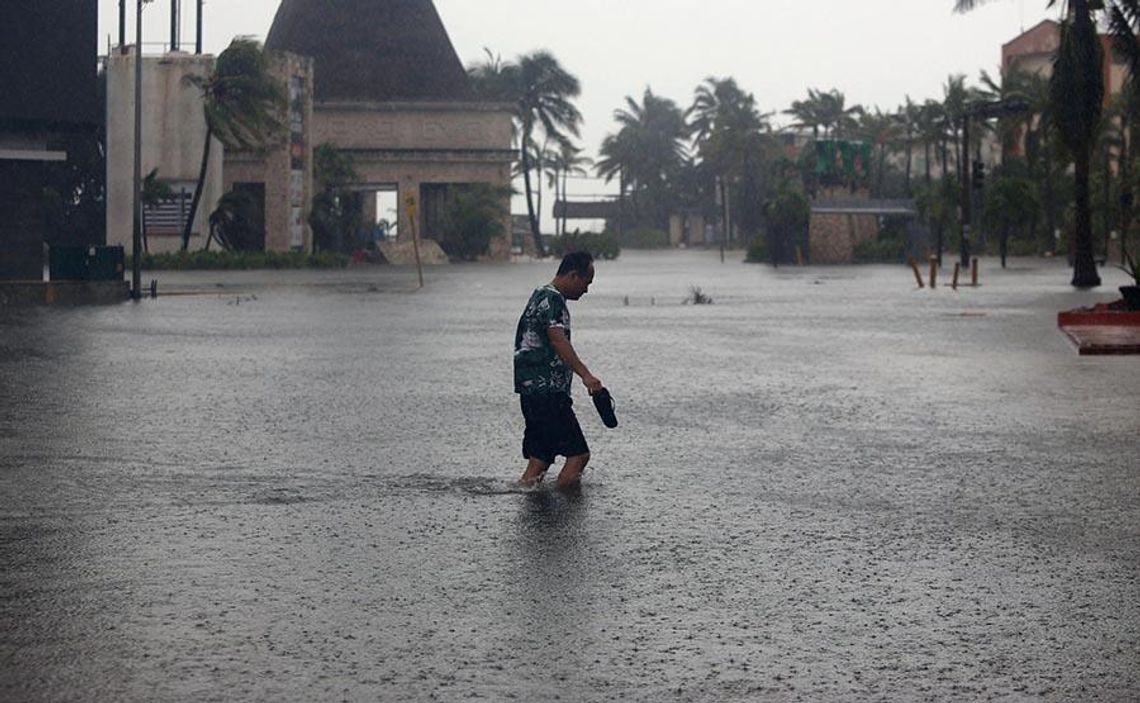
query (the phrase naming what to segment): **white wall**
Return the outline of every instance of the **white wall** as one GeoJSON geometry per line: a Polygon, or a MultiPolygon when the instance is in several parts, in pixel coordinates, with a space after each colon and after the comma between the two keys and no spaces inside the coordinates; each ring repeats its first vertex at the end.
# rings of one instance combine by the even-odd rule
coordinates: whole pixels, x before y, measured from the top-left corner
{"type": "MultiPolygon", "coordinates": [[[[198,177],[206,129],[199,89],[183,80],[188,75],[206,76],[212,69],[215,57],[177,53],[143,57],[142,176],[157,168],[160,180],[187,182],[192,188],[198,177]]],[[[132,233],[132,197],[134,134],[134,55],[113,54],[107,61],[107,243],[121,245],[130,253],[132,233]]],[[[190,241],[190,249],[204,248],[208,227],[206,219],[223,193],[222,167],[224,147],[215,139],[212,143],[205,188],[194,227],[196,234],[190,241]]],[[[151,253],[177,250],[181,244],[179,236],[149,236],[148,248],[151,253]]]]}

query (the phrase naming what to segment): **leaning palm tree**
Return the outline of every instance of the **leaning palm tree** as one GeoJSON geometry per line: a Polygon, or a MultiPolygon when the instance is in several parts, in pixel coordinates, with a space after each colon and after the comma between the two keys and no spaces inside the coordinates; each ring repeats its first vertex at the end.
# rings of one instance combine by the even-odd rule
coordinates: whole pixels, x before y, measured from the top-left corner
{"type": "MultiPolygon", "coordinates": [[[[1074,159],[1075,211],[1076,216],[1073,258],[1073,286],[1083,288],[1099,286],[1101,282],[1093,256],[1091,202],[1089,183],[1091,156],[1101,115],[1105,88],[1103,72],[1103,49],[1093,16],[1094,11],[1105,6],[1103,0],[1048,0],[1047,7],[1053,7],[1063,1],[1067,18],[1062,24],[1060,45],[1054,62],[1050,85],[1051,108],[1061,139],[1074,159]]],[[[969,11],[985,0],[955,0],[955,10],[961,12],[969,11]]]]}
{"type": "Polygon", "coordinates": [[[544,137],[559,146],[573,146],[569,136],[578,137],[582,116],[571,100],[580,94],[580,85],[577,78],[565,70],[553,55],[545,51],[538,51],[520,57],[517,62],[517,117],[520,123],[520,151],[529,221],[537,252],[541,257],[545,253],[533,197],[531,146],[535,139],[537,128],[541,127],[544,137]]]}
{"type": "Polygon", "coordinates": [[[212,141],[215,136],[227,149],[246,150],[263,148],[281,135],[286,101],[284,88],[271,74],[268,59],[259,43],[244,37],[238,37],[218,56],[213,72],[207,76],[190,76],[186,80],[201,90],[205,120],[207,126],[199,175],[182,236],[182,250],[187,250],[194,221],[201,199],[209,161],[212,141]]]}

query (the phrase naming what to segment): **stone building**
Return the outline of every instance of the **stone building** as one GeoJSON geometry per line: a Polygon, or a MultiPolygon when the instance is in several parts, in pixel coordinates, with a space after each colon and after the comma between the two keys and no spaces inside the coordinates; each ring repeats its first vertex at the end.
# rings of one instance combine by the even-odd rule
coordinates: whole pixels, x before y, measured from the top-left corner
{"type": "Polygon", "coordinates": [[[312,236],[308,223],[313,191],[313,64],[311,59],[286,52],[270,52],[271,72],[283,86],[287,97],[287,113],[284,117],[285,133],[280,141],[269,148],[254,152],[226,150],[223,180],[225,191],[243,191],[259,204],[263,217],[261,228],[263,234],[262,249],[274,251],[312,251],[312,236]]]}
{"type": "MultiPolygon", "coordinates": [[[[1060,45],[1060,24],[1052,20],[1044,20],[1003,45],[1001,49],[1001,67],[1003,75],[1015,72],[1034,74],[1047,78],[1052,75],[1053,63],[1060,45]]],[[[1110,35],[1100,34],[1104,58],[1102,70],[1105,88],[1104,102],[1106,106],[1123,88],[1128,69],[1124,59],[1113,47],[1110,35]]],[[[1013,145],[1015,157],[1024,154],[1024,134],[1013,145]]]]}
{"type": "MultiPolygon", "coordinates": [[[[449,190],[460,184],[481,183],[510,187],[511,179],[513,124],[511,106],[479,101],[431,0],[342,0],[334,4],[321,0],[283,0],[266,41],[267,49],[288,52],[313,59],[314,103],[312,117],[313,145],[330,143],[351,157],[361,181],[356,188],[366,193],[397,193],[399,238],[406,241],[412,230],[411,213],[422,238],[439,236],[443,206],[449,190]]],[[[493,255],[505,258],[509,249],[509,236],[493,244],[493,255]]],[[[509,215],[503,219],[507,233],[510,229],[509,215]]],[[[376,197],[365,197],[365,204],[372,205],[376,197]]],[[[509,201],[504,198],[504,211],[509,213],[509,201]]],[[[366,207],[366,219],[376,215],[366,207]]]]}

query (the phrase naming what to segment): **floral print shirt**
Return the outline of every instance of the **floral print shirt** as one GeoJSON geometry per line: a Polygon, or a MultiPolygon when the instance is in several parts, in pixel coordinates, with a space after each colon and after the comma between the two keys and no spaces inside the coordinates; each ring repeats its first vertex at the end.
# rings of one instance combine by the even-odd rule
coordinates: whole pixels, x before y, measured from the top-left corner
{"type": "Polygon", "coordinates": [[[540,394],[571,393],[572,371],[558,356],[549,340],[548,330],[553,327],[564,329],[568,341],[570,337],[570,314],[564,297],[551,283],[536,289],[532,294],[518,323],[514,345],[514,374],[515,392],[522,394],[540,394]]]}

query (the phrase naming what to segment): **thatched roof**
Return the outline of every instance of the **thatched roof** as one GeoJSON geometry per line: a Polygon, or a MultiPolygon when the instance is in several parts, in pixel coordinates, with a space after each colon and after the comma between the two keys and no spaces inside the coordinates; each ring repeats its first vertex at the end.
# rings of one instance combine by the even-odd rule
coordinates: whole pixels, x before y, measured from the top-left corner
{"type": "Polygon", "coordinates": [[[266,42],[267,48],[300,54],[314,58],[315,97],[318,102],[339,101],[469,101],[474,97],[466,72],[453,47],[432,0],[282,0],[266,42]]]}

